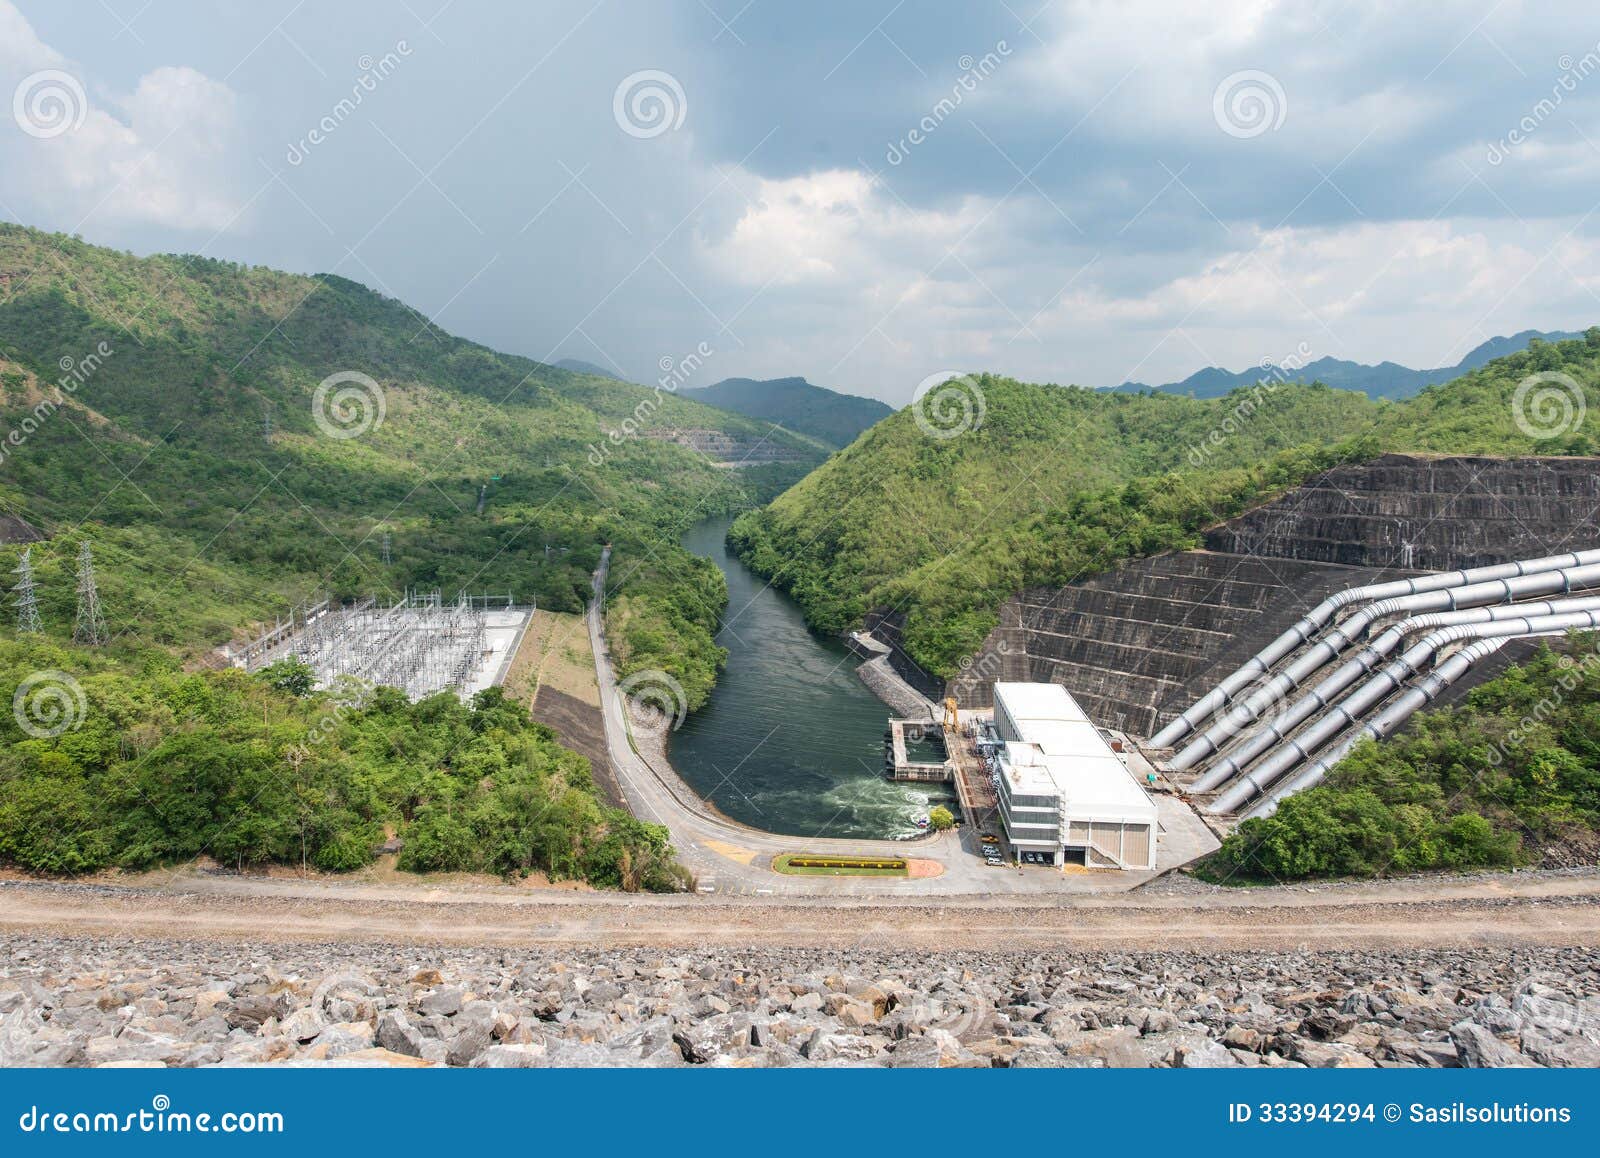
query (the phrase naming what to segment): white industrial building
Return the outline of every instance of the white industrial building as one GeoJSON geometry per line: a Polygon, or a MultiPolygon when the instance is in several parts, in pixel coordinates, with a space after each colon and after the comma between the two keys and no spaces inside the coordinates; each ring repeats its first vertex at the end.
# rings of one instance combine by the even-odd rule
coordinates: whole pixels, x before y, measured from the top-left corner
{"type": "Polygon", "coordinates": [[[1080,861],[1090,867],[1154,869],[1158,811],[1143,788],[1066,690],[1057,684],[997,682],[994,686],[994,722],[999,741],[997,797],[1006,836],[1019,859],[1045,860],[1054,865],[1080,861]]]}

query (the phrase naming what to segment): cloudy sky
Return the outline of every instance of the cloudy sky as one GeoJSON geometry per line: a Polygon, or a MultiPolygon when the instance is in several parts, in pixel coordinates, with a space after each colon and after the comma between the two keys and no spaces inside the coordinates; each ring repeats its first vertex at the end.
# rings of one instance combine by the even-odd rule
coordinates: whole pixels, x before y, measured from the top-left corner
{"type": "Polygon", "coordinates": [[[1589,2],[1162,2],[846,0],[797,5],[768,0],[308,3],[291,0],[0,0],[0,93],[12,95],[12,118],[0,122],[0,216],[138,252],[177,251],[350,277],[405,300],[454,333],[540,359],[585,358],[640,381],[706,342],[704,377],[794,375],[901,404],[937,370],[993,370],[1028,379],[1096,385],[1177,379],[1208,363],[1238,369],[1294,354],[1449,365],[1484,338],[1525,328],[1581,329],[1600,319],[1600,13],[1589,2]]]}

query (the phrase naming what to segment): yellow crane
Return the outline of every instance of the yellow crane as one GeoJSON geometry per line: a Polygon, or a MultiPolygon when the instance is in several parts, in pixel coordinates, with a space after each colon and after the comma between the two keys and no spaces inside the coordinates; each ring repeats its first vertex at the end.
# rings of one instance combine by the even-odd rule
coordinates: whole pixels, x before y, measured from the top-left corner
{"type": "Polygon", "coordinates": [[[943,726],[946,736],[953,736],[960,733],[958,700],[954,697],[947,697],[944,701],[944,713],[943,726]]]}

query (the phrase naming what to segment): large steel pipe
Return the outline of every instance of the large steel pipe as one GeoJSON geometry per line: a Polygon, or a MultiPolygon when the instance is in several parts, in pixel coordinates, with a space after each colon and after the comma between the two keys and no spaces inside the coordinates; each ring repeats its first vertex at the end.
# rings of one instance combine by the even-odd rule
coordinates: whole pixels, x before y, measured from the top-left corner
{"type": "Polygon", "coordinates": [[[1356,604],[1420,594],[1479,582],[1512,578],[1533,573],[1600,563],[1600,549],[1442,573],[1348,589],[1325,599],[1157,733],[1149,740],[1152,747],[1170,747],[1230,701],[1244,688],[1327,626],[1340,610],[1356,604]]]}
{"type": "Polygon", "coordinates": [[[1503,647],[1510,640],[1506,638],[1491,638],[1478,641],[1450,656],[1373,720],[1302,771],[1260,799],[1246,814],[1245,819],[1271,816],[1282,800],[1318,783],[1364,738],[1382,738],[1390,734],[1417,710],[1434,699],[1480,661],[1503,647]]]}
{"type": "Polygon", "coordinates": [[[1544,635],[1594,627],[1600,623],[1600,609],[1531,617],[1522,616],[1501,621],[1446,627],[1429,634],[1340,702],[1328,706],[1326,714],[1314,720],[1301,734],[1287,740],[1255,770],[1243,773],[1207,810],[1220,813],[1233,812],[1264,791],[1292,768],[1311,757],[1419,672],[1428,659],[1449,643],[1469,639],[1544,635]]]}
{"type": "Polygon", "coordinates": [[[1170,767],[1175,771],[1184,771],[1222,748],[1231,739],[1311,675],[1341,653],[1377,620],[1392,614],[1499,604],[1518,606],[1517,601],[1535,595],[1600,588],[1600,564],[1538,573],[1511,579],[1472,584],[1414,596],[1379,601],[1352,615],[1249,697],[1235,704],[1173,758],[1170,767]]]}
{"type": "Polygon", "coordinates": [[[1582,610],[1600,609],[1600,596],[1476,608],[1461,611],[1420,615],[1390,626],[1367,646],[1304,696],[1268,722],[1194,781],[1189,790],[1198,793],[1213,791],[1221,787],[1320,709],[1329,706],[1344,689],[1369,672],[1408,635],[1452,625],[1556,614],[1582,610]]]}

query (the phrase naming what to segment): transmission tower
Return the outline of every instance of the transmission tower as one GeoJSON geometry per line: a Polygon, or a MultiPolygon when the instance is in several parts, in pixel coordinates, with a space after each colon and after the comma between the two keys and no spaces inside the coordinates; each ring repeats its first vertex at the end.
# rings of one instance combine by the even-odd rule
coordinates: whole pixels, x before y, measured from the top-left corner
{"type": "Polygon", "coordinates": [[[391,555],[391,544],[392,546],[391,534],[387,529],[382,533],[381,548],[382,563],[388,567],[392,562],[391,555]]]}
{"type": "Polygon", "coordinates": [[[17,630],[19,634],[37,634],[42,632],[42,622],[36,599],[31,558],[31,545],[24,548],[16,571],[20,580],[14,589],[17,599],[17,630]]]}
{"type": "Polygon", "coordinates": [[[89,542],[85,540],[81,543],[77,558],[77,617],[74,630],[74,642],[94,646],[101,646],[108,642],[109,636],[98,594],[89,542]]]}

